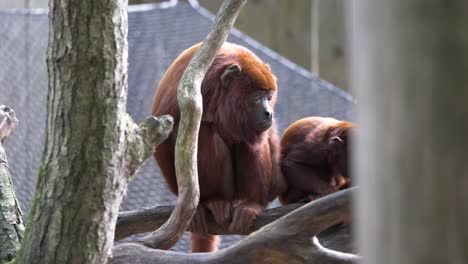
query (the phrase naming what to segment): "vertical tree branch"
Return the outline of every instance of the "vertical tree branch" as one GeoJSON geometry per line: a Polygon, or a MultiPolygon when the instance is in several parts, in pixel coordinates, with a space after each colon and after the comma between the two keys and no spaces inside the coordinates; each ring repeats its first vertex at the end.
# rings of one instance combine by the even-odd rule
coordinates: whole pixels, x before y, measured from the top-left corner
{"type": "Polygon", "coordinates": [[[13,131],[16,128],[18,121],[15,116],[15,112],[7,106],[1,105],[0,108],[0,264],[11,260],[16,255],[23,237],[24,228],[21,211],[15,194],[11,176],[9,172],[7,158],[2,143],[13,131]]]}
{"type": "Polygon", "coordinates": [[[199,200],[199,194],[197,162],[198,135],[202,113],[202,99],[200,90],[201,82],[219,50],[226,39],[232,27],[239,12],[247,0],[225,0],[216,17],[212,28],[209,34],[194,56],[184,73],[180,81],[178,89],[178,100],[181,113],[181,116],[175,150],[175,163],[178,187],[178,195],[175,208],[167,222],[157,230],[150,235],[142,239],[142,243],[153,248],[168,249],[177,243],[188,226],[196,210],[199,200]]]}

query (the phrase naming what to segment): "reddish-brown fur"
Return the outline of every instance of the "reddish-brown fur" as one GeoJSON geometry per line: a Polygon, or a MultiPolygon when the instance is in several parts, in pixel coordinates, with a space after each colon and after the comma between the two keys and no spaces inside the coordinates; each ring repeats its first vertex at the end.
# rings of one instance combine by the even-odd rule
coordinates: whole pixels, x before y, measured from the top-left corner
{"type": "MultiPolygon", "coordinates": [[[[203,98],[203,113],[198,142],[198,169],[200,192],[200,204],[192,223],[196,230],[203,230],[206,211],[210,212],[218,223],[233,231],[243,230],[249,227],[252,221],[276,195],[282,183],[279,166],[279,144],[274,122],[271,128],[263,132],[258,132],[249,127],[247,112],[251,103],[247,95],[254,90],[273,91],[273,97],[270,103],[273,108],[276,98],[276,80],[268,66],[246,48],[226,42],[220,50],[201,84],[201,91],[203,98]],[[243,71],[231,80],[228,87],[222,86],[220,79],[226,68],[233,64],[238,64],[243,71]]],[[[154,156],[172,192],[176,195],[178,190],[174,164],[174,152],[180,114],[176,95],[179,81],[184,71],[200,44],[198,44],[183,52],[170,66],[160,83],[155,96],[152,113],[156,116],[170,113],[174,118],[174,128],[167,140],[158,146],[154,156]]],[[[192,251],[197,252],[212,251],[216,250],[217,239],[213,236],[205,234],[192,234],[192,251]]]]}
{"type": "Polygon", "coordinates": [[[345,121],[339,121],[333,118],[313,117],[309,117],[298,120],[286,129],[281,139],[281,151],[280,160],[281,168],[287,184],[287,190],[280,194],[279,198],[282,204],[287,204],[297,202],[303,200],[312,200],[316,198],[341,189],[347,188],[350,183],[350,176],[348,166],[348,149],[349,135],[354,128],[353,124],[345,121]],[[331,147],[330,142],[334,137],[338,137],[342,140],[338,146],[331,147]]]}

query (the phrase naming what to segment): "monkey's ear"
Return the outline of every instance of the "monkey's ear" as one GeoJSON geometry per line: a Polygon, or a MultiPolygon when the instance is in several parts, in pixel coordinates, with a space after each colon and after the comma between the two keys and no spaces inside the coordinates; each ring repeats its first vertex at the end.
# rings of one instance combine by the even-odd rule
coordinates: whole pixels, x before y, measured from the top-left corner
{"type": "Polygon", "coordinates": [[[228,87],[229,84],[232,80],[234,76],[238,74],[242,71],[240,66],[237,64],[233,64],[229,66],[228,66],[223,73],[220,78],[223,87],[228,87]]]}
{"type": "Polygon", "coordinates": [[[336,154],[340,145],[343,144],[343,140],[339,137],[332,137],[328,143],[328,147],[331,154],[334,155],[336,154]]]}

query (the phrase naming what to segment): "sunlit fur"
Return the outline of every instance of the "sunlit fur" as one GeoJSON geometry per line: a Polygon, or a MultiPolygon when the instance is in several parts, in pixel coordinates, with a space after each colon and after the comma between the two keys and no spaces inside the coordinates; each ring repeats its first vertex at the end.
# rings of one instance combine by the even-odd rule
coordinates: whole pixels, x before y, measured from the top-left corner
{"type": "Polygon", "coordinates": [[[283,204],[287,204],[297,202],[306,198],[310,195],[320,196],[327,193],[330,190],[338,190],[348,186],[350,179],[348,165],[349,135],[354,129],[354,124],[344,121],[340,121],[332,118],[314,117],[308,117],[299,120],[290,125],[285,131],[281,139],[280,147],[281,151],[280,158],[280,165],[287,184],[287,190],[279,196],[280,200],[283,204]],[[338,137],[343,141],[342,145],[339,149],[340,153],[336,156],[330,154],[329,143],[333,137],[338,137]]]}
{"type": "MultiPolygon", "coordinates": [[[[225,43],[220,50],[201,84],[201,91],[203,99],[203,113],[199,136],[198,170],[200,190],[201,194],[200,199],[201,204],[210,199],[219,199],[231,202],[237,200],[244,200],[259,204],[262,208],[266,206],[268,202],[276,196],[272,190],[272,186],[279,172],[279,144],[274,120],[271,128],[262,132],[256,131],[251,124],[249,111],[252,104],[249,94],[257,90],[273,91],[273,97],[270,103],[273,110],[276,99],[276,78],[271,72],[269,66],[262,62],[257,56],[247,49],[235,44],[225,43]],[[229,87],[224,87],[221,83],[220,78],[226,68],[233,64],[238,64],[241,69],[241,73],[235,75],[229,83],[229,87]]],[[[177,195],[177,184],[174,163],[174,150],[180,116],[180,112],[176,96],[178,83],[184,71],[200,45],[198,44],[183,52],[171,65],[162,79],[156,92],[152,112],[156,117],[167,113],[174,117],[174,128],[167,140],[158,146],[154,156],[172,192],[177,195]]],[[[216,249],[216,239],[210,236],[203,240],[198,236],[193,236],[192,243],[192,250],[199,251],[212,251],[216,249]]]]}

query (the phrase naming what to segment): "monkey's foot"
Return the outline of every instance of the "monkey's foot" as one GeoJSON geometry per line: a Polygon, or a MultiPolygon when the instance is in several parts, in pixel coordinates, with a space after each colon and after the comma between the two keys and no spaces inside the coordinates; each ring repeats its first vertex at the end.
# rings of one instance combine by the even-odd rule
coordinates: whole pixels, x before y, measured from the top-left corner
{"type": "Polygon", "coordinates": [[[207,210],[203,205],[199,204],[199,205],[194,216],[193,216],[192,220],[190,224],[190,228],[191,232],[198,234],[199,236],[206,237],[208,234],[208,230],[206,218],[207,210]]]}
{"type": "Polygon", "coordinates": [[[229,224],[231,221],[231,210],[232,208],[231,203],[225,200],[209,200],[205,202],[205,206],[210,210],[216,222],[224,228],[228,228],[229,224]]]}
{"type": "Polygon", "coordinates": [[[242,233],[246,232],[250,229],[254,219],[260,214],[264,207],[258,204],[245,201],[236,201],[233,206],[232,221],[229,227],[229,231],[237,233],[242,233]]]}

